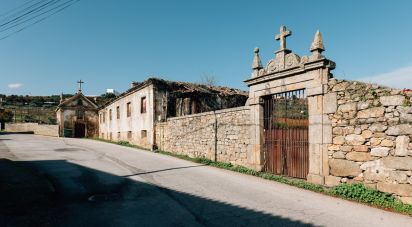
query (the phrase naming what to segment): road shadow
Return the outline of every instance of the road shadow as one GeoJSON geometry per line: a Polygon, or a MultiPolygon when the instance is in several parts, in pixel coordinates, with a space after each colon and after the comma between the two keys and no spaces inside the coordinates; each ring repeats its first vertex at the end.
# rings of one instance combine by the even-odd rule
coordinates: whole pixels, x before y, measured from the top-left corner
{"type": "MultiPolygon", "coordinates": [[[[68,162],[64,160],[40,161],[13,161],[0,159],[0,226],[158,226],[314,226],[313,224],[305,223],[224,202],[159,186],[149,172],[142,173],[142,181],[133,180],[125,176],[119,176],[68,162]],[[4,170],[8,170],[7,174],[4,170]]],[[[158,171],[175,171],[177,167],[158,171]]]]}
{"type": "Polygon", "coordinates": [[[34,131],[30,131],[16,132],[12,132],[0,131],[0,135],[4,135],[17,134],[34,134],[34,131]]]}
{"type": "Polygon", "coordinates": [[[169,171],[174,170],[184,169],[191,168],[202,167],[207,165],[201,164],[197,165],[187,166],[179,167],[169,168],[158,170],[150,171],[146,171],[132,174],[120,176],[123,177],[128,177],[142,175],[156,173],[169,171]]]}

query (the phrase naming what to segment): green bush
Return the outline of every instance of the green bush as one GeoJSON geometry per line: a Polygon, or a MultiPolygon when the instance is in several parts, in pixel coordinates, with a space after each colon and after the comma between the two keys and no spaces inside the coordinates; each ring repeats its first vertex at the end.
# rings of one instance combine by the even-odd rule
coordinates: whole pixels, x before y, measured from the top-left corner
{"type": "Polygon", "coordinates": [[[358,183],[359,184],[343,184],[333,187],[328,193],[335,196],[352,200],[372,205],[383,208],[388,208],[395,211],[408,214],[408,215],[412,215],[412,205],[403,204],[403,203],[391,195],[387,193],[381,192],[374,189],[368,188],[362,184],[358,183]]]}
{"type": "Polygon", "coordinates": [[[370,204],[388,208],[393,206],[396,201],[394,197],[387,193],[381,192],[374,189],[368,188],[362,184],[358,183],[359,184],[341,184],[332,188],[330,191],[330,194],[349,199],[370,204]]]}
{"type": "Polygon", "coordinates": [[[119,145],[126,146],[130,146],[131,144],[127,141],[118,141],[117,144],[119,145]]]}

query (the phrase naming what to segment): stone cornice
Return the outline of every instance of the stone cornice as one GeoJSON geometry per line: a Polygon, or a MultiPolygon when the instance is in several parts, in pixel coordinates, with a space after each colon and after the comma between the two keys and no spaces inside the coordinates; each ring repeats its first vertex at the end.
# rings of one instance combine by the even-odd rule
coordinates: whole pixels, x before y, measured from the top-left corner
{"type": "Polygon", "coordinates": [[[292,76],[297,74],[301,74],[308,71],[313,70],[320,68],[325,68],[334,69],[336,65],[335,62],[332,61],[325,58],[321,58],[319,59],[300,64],[294,67],[289,68],[271,73],[269,73],[249,79],[244,81],[247,85],[248,86],[250,86],[268,81],[287,77],[292,76]]]}

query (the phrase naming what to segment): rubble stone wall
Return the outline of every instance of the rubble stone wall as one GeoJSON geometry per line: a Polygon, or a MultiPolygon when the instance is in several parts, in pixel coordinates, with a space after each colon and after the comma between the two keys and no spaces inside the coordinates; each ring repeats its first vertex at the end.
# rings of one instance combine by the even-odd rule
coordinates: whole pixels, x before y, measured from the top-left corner
{"type": "Polygon", "coordinates": [[[250,134],[250,111],[249,107],[239,107],[235,108],[221,110],[167,119],[167,121],[162,123],[156,123],[156,146],[161,150],[187,155],[191,157],[202,157],[223,162],[229,162],[233,164],[247,166],[247,152],[251,143],[250,134]]]}
{"type": "MultiPolygon", "coordinates": [[[[366,185],[377,189],[381,191],[397,195],[403,202],[412,203],[412,145],[411,141],[412,131],[412,91],[393,89],[365,83],[352,81],[339,81],[332,78],[328,84],[328,94],[336,94],[336,111],[328,115],[332,125],[333,142],[328,147],[330,175],[325,178],[325,184],[331,186],[344,182],[362,182],[366,185]]],[[[332,107],[335,103],[330,103],[332,107]]]]}
{"type": "Polygon", "coordinates": [[[58,137],[59,135],[59,126],[57,125],[50,125],[34,123],[6,123],[5,127],[5,131],[10,132],[30,132],[34,134],[39,135],[49,136],[58,137]]]}

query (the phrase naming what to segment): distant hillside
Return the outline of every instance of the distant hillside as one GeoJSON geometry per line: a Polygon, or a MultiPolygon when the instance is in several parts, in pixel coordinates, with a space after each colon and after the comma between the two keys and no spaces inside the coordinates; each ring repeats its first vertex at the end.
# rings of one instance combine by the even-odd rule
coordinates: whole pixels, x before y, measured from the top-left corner
{"type": "MultiPolygon", "coordinates": [[[[60,95],[42,96],[32,96],[12,95],[8,95],[0,94],[0,107],[4,108],[4,109],[13,113],[13,122],[35,122],[45,124],[56,124],[56,119],[55,110],[60,102],[60,95]]],[[[95,102],[99,106],[100,106],[109,101],[116,96],[112,94],[103,94],[96,97],[88,97],[91,101],[95,102]]],[[[63,94],[63,99],[69,98],[73,96],[73,94],[63,94]]]]}

